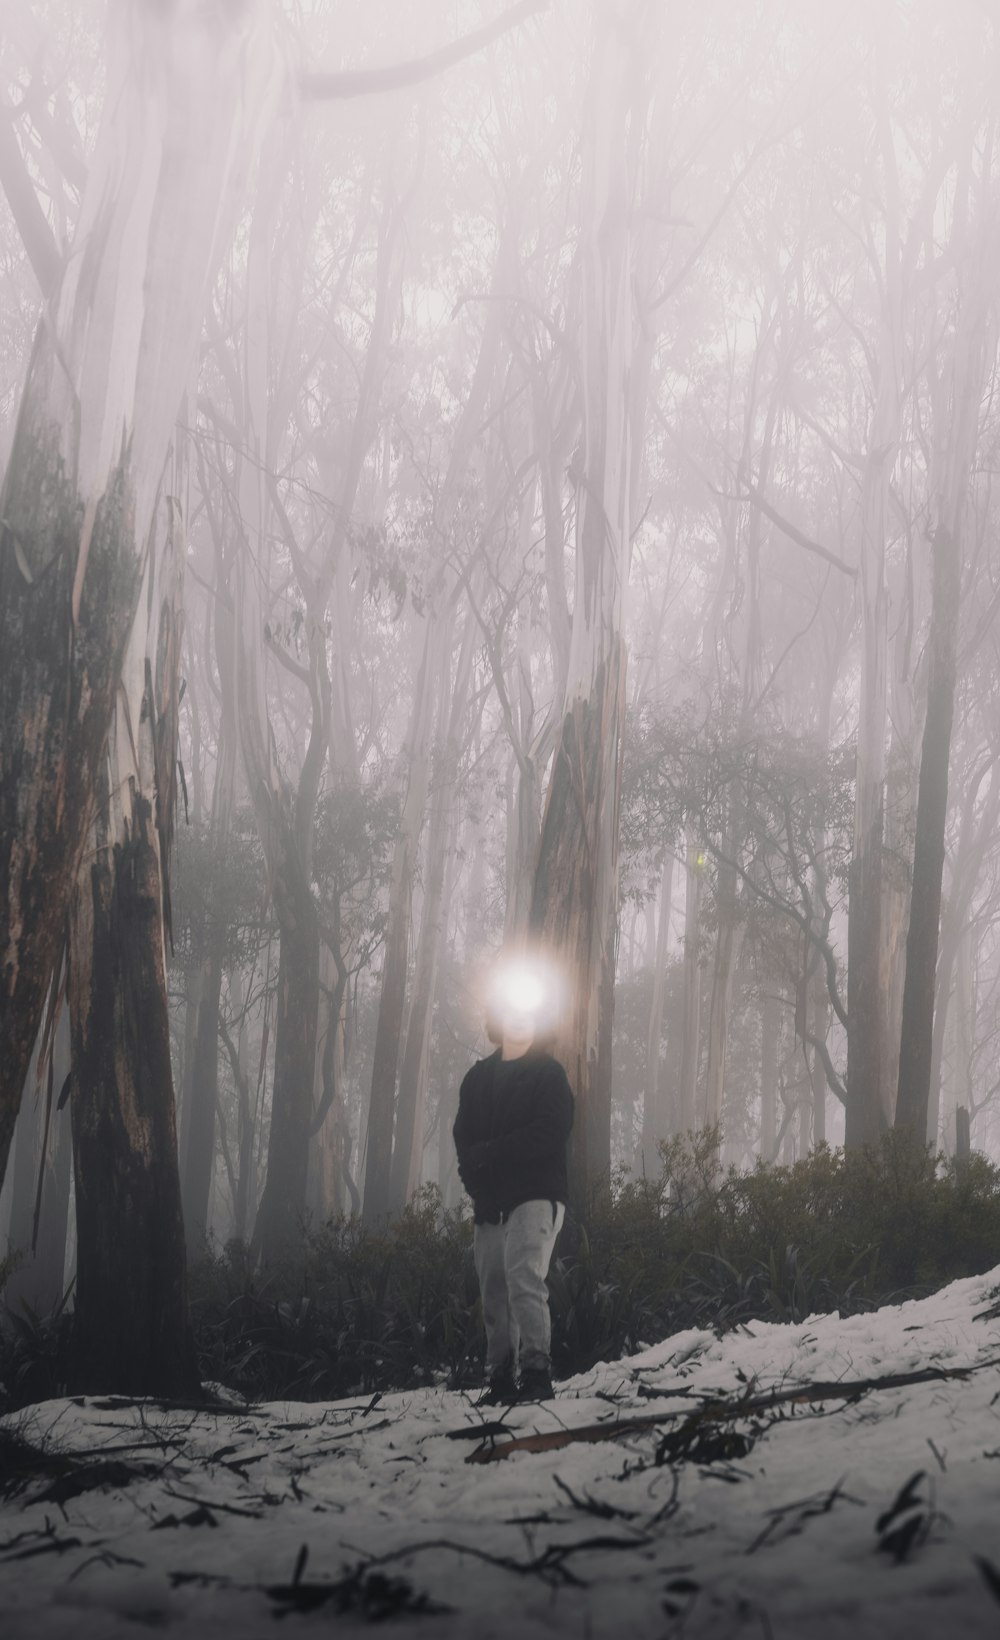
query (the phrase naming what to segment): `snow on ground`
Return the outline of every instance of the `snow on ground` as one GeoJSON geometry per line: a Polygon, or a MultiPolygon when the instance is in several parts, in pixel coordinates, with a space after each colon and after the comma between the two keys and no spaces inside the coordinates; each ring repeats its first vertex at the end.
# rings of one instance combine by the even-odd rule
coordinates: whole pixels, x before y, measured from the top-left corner
{"type": "Polygon", "coordinates": [[[561,1385],[555,1403],[509,1410],[502,1420],[513,1437],[622,1425],[617,1436],[475,1462],[495,1444],[474,1434],[495,1413],[441,1387],[332,1404],[278,1404],[208,1413],[97,1399],[47,1402],[1,1422],[46,1447],[54,1463],[0,1503],[0,1634],[4,1640],[124,1640],[156,1627],[187,1637],[359,1634],[384,1617],[392,1632],[457,1640],[533,1640],[562,1635],[588,1640],[728,1640],[841,1640],[1000,1636],[1000,1271],[956,1283],[931,1298],[844,1320],[825,1315],[794,1326],[754,1324],[722,1338],[694,1330],[561,1385]],[[721,1419],[712,1400],[756,1399],[802,1385],[827,1387],[721,1419]],[[834,1396],[829,1386],[929,1371],[941,1376],[834,1396]],[[60,1453],[102,1466],[58,1474],[60,1453]],[[653,1416],[659,1424],[628,1430],[626,1420],[653,1416]]]}

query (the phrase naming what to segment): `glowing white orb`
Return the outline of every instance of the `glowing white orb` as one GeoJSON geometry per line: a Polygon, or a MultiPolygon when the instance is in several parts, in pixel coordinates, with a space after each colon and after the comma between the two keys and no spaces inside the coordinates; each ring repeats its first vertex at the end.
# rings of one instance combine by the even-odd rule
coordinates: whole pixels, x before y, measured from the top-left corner
{"type": "Polygon", "coordinates": [[[503,971],[499,977],[496,1000],[507,1010],[519,1014],[536,1015],[544,1005],[546,998],[546,988],[539,974],[526,965],[518,964],[503,971]]]}

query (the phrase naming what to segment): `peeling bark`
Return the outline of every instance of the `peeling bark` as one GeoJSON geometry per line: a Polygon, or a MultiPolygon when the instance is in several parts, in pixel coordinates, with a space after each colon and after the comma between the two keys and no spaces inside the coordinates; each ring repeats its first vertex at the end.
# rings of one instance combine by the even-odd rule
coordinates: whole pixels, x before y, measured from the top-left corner
{"type": "Polygon", "coordinates": [[[609,1181],[611,1160],[611,1047],[617,938],[619,829],[625,689],[624,599],[631,556],[631,489],[635,408],[631,375],[635,321],[632,275],[632,213],[636,166],[645,126],[645,109],[636,100],[642,77],[637,50],[637,8],[598,7],[583,165],[581,242],[583,438],[571,465],[576,490],[575,589],[562,725],[546,799],[530,913],[531,935],[565,966],[571,1002],[556,1043],[578,1101],[571,1145],[571,1189],[578,1200],[609,1181]]]}
{"type": "Polygon", "coordinates": [[[205,296],[272,84],[281,76],[261,4],[217,16],[188,5],[115,7],[105,109],[72,250],[57,296],[38,329],[0,505],[0,834],[14,842],[0,853],[0,1180],[51,970],[64,937],[67,911],[92,816],[95,785],[142,580],[153,508],[174,421],[196,348],[205,296]]]}

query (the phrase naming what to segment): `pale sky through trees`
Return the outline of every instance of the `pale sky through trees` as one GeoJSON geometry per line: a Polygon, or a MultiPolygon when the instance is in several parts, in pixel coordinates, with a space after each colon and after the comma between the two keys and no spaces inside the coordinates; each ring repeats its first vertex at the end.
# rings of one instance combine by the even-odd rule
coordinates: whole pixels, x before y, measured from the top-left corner
{"type": "MultiPolygon", "coordinates": [[[[146,7],[14,0],[4,12],[1,162],[0,451],[9,462],[47,277],[51,312],[70,337],[68,295],[108,200],[135,188],[121,243],[175,214],[142,280],[101,373],[98,337],[75,451],[84,517],[134,409],[138,454],[173,435],[167,474],[151,454],[133,482],[183,527],[174,587],[176,757],[166,981],[182,1176],[196,1154],[201,1222],[249,1229],[262,1196],[284,1072],[301,1095],[296,1190],[324,1210],[362,1198],[372,1132],[403,1195],[429,1180],[457,1199],[447,1134],[456,1077],[482,1046],[478,977],[502,947],[534,933],[565,959],[574,1002],[561,1039],[594,1120],[582,1169],[639,1165],[655,1139],[718,1121],[724,1162],[795,1156],[893,1125],[907,973],[918,1023],[915,1123],[951,1152],[958,1109],[969,1111],[974,1146],[1000,1155],[995,500],[997,26],[982,5],[663,5],[649,0],[271,5],[161,7],[162,50],[141,60],[146,7]],[[207,161],[166,205],[171,155],[232,30],[234,122],[210,209],[207,161]],[[946,537],[955,609],[932,644],[932,543],[946,537]],[[312,928],[292,1021],[278,972],[304,919],[312,928]],[[168,54],[181,99],[165,140],[149,134],[168,54]],[[935,945],[907,936],[914,880],[935,945]],[[155,347],[174,368],[151,397],[143,383],[155,347]],[[136,98],[132,142],[108,98],[136,98]],[[411,1127],[419,1135],[406,1168],[393,1146],[411,1127]],[[614,976],[614,1017],[602,1002],[600,971],[614,976]]],[[[132,714],[166,640],[153,625],[131,641],[132,714]]]]}

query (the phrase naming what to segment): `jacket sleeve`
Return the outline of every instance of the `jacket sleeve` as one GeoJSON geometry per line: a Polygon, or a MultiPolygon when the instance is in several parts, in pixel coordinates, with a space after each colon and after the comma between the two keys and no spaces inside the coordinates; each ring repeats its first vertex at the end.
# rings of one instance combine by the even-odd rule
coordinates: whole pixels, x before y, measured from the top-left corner
{"type": "Polygon", "coordinates": [[[478,1169],[470,1163],[471,1154],[476,1148],[473,1137],[474,1125],[470,1102],[470,1090],[472,1079],[472,1071],[468,1071],[464,1077],[460,1087],[458,1112],[453,1126],[453,1136],[456,1152],[459,1177],[471,1196],[470,1180],[478,1169]]]}
{"type": "Polygon", "coordinates": [[[554,1059],[546,1068],[538,1086],[536,1104],[531,1121],[524,1126],[487,1141],[474,1144],[467,1153],[464,1165],[473,1176],[483,1169],[503,1168],[515,1163],[528,1151],[541,1155],[555,1153],[566,1143],[573,1125],[574,1099],[564,1067],[554,1059]]]}

